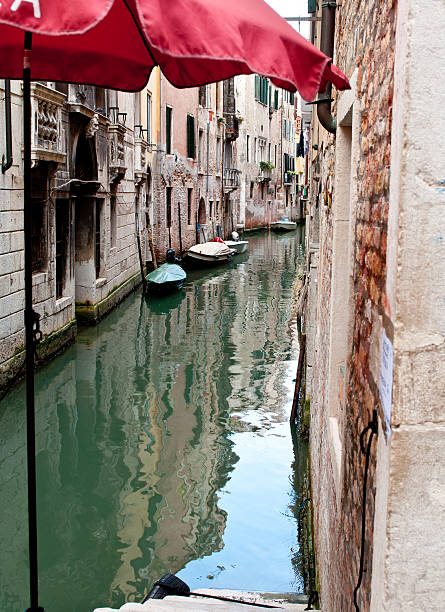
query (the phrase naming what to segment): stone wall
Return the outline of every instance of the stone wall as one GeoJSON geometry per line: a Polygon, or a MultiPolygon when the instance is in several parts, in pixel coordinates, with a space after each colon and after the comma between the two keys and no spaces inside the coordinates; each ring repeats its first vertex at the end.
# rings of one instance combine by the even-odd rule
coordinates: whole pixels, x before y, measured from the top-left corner
{"type": "MultiPolygon", "coordinates": [[[[360,451],[359,435],[371,418],[373,407],[380,407],[378,379],[382,325],[386,325],[387,335],[392,338],[391,324],[385,314],[386,259],[395,33],[395,12],[391,2],[374,1],[367,4],[352,2],[337,7],[335,63],[350,77],[353,90],[337,96],[332,108],[339,121],[336,138],[322,131],[312,169],[312,240],[317,241],[318,217],[320,243],[316,321],[312,340],[314,345],[311,408],[311,447],[314,513],[322,606],[331,612],[353,609],[353,593],[359,569],[364,458],[360,451]]],[[[365,569],[358,599],[360,610],[369,610],[371,598],[372,554],[375,494],[375,444],[371,459],[366,530],[365,569]]]]}

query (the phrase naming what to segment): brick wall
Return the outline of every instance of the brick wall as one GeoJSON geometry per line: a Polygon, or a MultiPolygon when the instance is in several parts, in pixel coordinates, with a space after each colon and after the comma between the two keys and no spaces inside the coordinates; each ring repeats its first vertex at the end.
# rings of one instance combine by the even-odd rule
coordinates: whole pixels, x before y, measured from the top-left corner
{"type": "MultiPolygon", "coordinates": [[[[336,205],[336,193],[329,190],[329,177],[335,174],[335,137],[324,134],[318,157],[320,164],[319,182],[312,182],[313,210],[315,210],[315,193],[321,191],[318,201],[320,220],[320,256],[315,337],[311,433],[311,444],[314,511],[322,606],[325,610],[342,612],[353,609],[353,590],[357,580],[359,567],[364,459],[359,449],[359,435],[370,419],[373,407],[380,406],[374,360],[380,356],[373,349],[373,343],[381,334],[386,302],[385,289],[391,129],[391,116],[393,89],[395,10],[392,2],[377,1],[366,3],[355,1],[337,7],[335,63],[350,77],[357,70],[356,96],[359,102],[360,127],[358,164],[352,168],[351,177],[357,184],[353,257],[351,332],[346,370],[346,391],[339,421],[342,452],[339,481],[336,485],[334,458],[329,440],[329,418],[337,408],[328,397],[329,357],[332,293],[333,218],[332,207],[336,205]]],[[[372,569],[372,538],[375,496],[375,456],[373,452],[370,470],[366,533],[365,571],[359,595],[359,605],[362,612],[370,608],[372,569]]],[[[334,101],[333,115],[337,107],[334,101]]]]}

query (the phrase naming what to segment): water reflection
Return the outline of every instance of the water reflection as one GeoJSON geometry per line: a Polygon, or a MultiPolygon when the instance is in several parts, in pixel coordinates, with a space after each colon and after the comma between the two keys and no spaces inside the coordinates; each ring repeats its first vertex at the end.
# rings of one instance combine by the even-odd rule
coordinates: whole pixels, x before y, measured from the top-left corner
{"type": "MultiPolygon", "coordinates": [[[[217,586],[228,580],[249,583],[243,588],[256,588],[254,576],[266,553],[272,559],[271,543],[284,536],[286,553],[277,545],[277,573],[284,562],[290,568],[290,547],[295,545],[295,524],[271,527],[270,498],[280,496],[278,514],[289,502],[289,467],[292,459],[286,413],[291,392],[290,381],[294,371],[295,348],[288,329],[297,245],[295,234],[284,237],[262,234],[251,238],[248,255],[236,258],[229,266],[211,271],[190,273],[183,291],[167,298],[147,300],[135,293],[97,327],[81,331],[76,344],[38,373],[36,407],[39,525],[40,598],[47,612],[82,612],[107,603],[118,605],[129,599],[139,600],[148,587],[164,572],[185,572],[190,583],[215,583],[215,576],[207,579],[221,554],[232,573],[225,571],[217,586]],[[257,537],[264,537],[264,548],[253,546],[240,517],[249,506],[251,532],[256,531],[254,515],[259,516],[257,537]],[[287,444],[289,456],[282,452],[287,444]]],[[[0,609],[10,611],[27,607],[27,560],[25,432],[24,389],[20,385],[0,405],[1,448],[0,455],[0,483],[1,507],[0,609]]],[[[276,589],[273,574],[261,576],[265,589],[276,589]]],[[[297,580],[286,573],[285,591],[297,580]]]]}

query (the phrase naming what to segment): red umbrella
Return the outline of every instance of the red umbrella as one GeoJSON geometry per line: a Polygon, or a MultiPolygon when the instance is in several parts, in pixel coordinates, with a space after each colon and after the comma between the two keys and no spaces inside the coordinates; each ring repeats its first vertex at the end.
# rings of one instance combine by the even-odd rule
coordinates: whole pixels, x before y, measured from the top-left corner
{"type": "Polygon", "coordinates": [[[237,74],[257,73],[269,77],[275,85],[293,91],[298,90],[306,100],[311,100],[331,82],[339,89],[349,89],[348,80],[327,57],[297,33],[262,0],[0,0],[0,55],[3,59],[0,74],[1,78],[24,79],[24,224],[25,246],[25,323],[26,359],[29,539],[30,559],[30,612],[44,612],[38,605],[37,541],[36,505],[33,327],[36,321],[32,306],[32,271],[31,250],[28,246],[31,233],[31,124],[30,79],[39,80],[86,83],[127,91],[137,91],[144,87],[154,66],[159,65],[170,82],[177,87],[191,87],[225,79],[237,74]]]}
{"type": "Polygon", "coordinates": [[[168,80],[177,87],[190,87],[224,79],[237,74],[257,73],[269,77],[275,85],[293,91],[297,89],[306,100],[311,100],[331,82],[340,90],[350,87],[347,78],[332,65],[329,59],[299,34],[262,0],[93,0],[58,1],[53,0],[0,0],[0,54],[7,59],[1,70],[1,77],[22,78],[22,36],[19,29],[33,32],[33,54],[32,71],[34,79],[86,83],[127,91],[136,91],[143,88],[154,65],[159,64],[168,80]]]}

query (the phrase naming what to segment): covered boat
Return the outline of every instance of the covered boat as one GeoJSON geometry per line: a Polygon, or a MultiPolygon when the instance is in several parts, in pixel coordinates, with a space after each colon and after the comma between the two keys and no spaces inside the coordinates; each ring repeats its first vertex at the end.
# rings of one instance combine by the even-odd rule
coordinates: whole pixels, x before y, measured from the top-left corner
{"type": "Polygon", "coordinates": [[[186,273],[180,266],[174,263],[165,263],[153,271],[146,276],[147,286],[148,290],[152,292],[161,293],[177,290],[181,289],[186,278],[186,273]]]}
{"type": "Polygon", "coordinates": [[[281,217],[279,220],[270,224],[271,229],[275,231],[291,231],[296,229],[297,225],[297,223],[289,220],[289,217],[281,217]]]}
{"type": "Polygon", "coordinates": [[[199,244],[193,246],[187,251],[186,255],[188,264],[195,265],[214,265],[226,262],[231,260],[234,250],[228,246],[225,242],[216,241],[199,244]]]}

